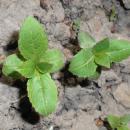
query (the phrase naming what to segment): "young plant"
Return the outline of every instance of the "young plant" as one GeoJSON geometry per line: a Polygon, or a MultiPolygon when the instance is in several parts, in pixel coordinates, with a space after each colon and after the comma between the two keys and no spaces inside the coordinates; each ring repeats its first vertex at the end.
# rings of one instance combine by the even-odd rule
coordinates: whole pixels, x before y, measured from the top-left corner
{"type": "Polygon", "coordinates": [[[117,16],[116,9],[114,5],[113,4],[111,11],[110,10],[109,20],[112,22],[116,21],[118,17],[117,16]]]}
{"type": "Polygon", "coordinates": [[[28,79],[27,84],[27,90],[29,99],[36,111],[42,115],[46,116],[54,111],[56,107],[57,101],[57,88],[54,82],[51,78],[50,73],[52,73],[60,69],[63,65],[63,56],[61,52],[59,50],[55,49],[48,49],[48,41],[47,36],[44,30],[44,29],[36,19],[30,16],[24,21],[24,22],[20,30],[18,45],[18,48],[20,52],[20,54],[16,55],[17,54],[13,54],[7,57],[3,65],[3,66],[2,70],[4,75],[9,76],[18,77],[23,76],[28,79]]]}
{"type": "Polygon", "coordinates": [[[124,59],[128,57],[130,54],[130,42],[125,40],[121,40],[106,38],[102,40],[97,43],[96,42],[92,36],[85,32],[79,32],[78,36],[79,44],[82,49],[73,57],[69,67],[69,71],[73,73],[75,75],[86,78],[87,77],[95,77],[99,75],[97,71],[98,67],[102,66],[105,67],[110,68],[111,63],[115,62],[119,62],[124,59]]]}
{"type": "Polygon", "coordinates": [[[107,120],[109,124],[112,129],[113,130],[130,130],[127,125],[128,123],[129,121],[130,123],[130,115],[125,115],[120,117],[112,115],[109,115],[107,118],[107,120]]]}

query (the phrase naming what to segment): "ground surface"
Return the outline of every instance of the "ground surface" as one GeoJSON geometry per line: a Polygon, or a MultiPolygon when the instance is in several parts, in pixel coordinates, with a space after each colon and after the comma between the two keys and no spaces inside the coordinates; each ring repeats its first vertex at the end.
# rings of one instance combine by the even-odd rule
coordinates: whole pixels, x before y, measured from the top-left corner
{"type": "Polygon", "coordinates": [[[76,42],[74,38],[74,33],[72,30],[72,23],[75,19],[80,18],[81,22],[80,30],[86,31],[90,33],[97,41],[107,36],[120,38],[129,39],[130,35],[130,2],[127,0],[40,0],[0,0],[0,55],[7,55],[13,52],[17,47],[18,32],[22,22],[28,15],[32,15],[36,17],[46,28],[48,35],[50,48],[54,47],[60,49],[64,53],[66,66],[59,72],[52,75],[58,87],[59,93],[59,101],[57,111],[53,114],[48,117],[40,117],[31,107],[31,105],[25,95],[26,91],[25,92],[26,87],[24,82],[19,80],[19,81],[12,82],[12,79],[6,79],[1,73],[0,84],[0,130],[108,130],[102,126],[100,127],[95,124],[97,124],[95,120],[100,117],[103,119],[109,114],[116,114],[120,115],[130,113],[130,58],[127,59],[117,64],[114,64],[110,70],[103,70],[99,79],[95,80],[84,79],[80,79],[74,76],[67,71],[67,65],[69,60],[70,60],[77,48],[76,42]],[[115,18],[110,23],[110,14],[112,7],[114,7],[115,13],[115,18]]]}

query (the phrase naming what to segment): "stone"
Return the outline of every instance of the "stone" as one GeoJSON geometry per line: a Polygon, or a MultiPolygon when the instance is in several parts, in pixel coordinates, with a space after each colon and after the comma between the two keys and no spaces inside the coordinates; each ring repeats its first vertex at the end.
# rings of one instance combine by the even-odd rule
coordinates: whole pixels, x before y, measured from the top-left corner
{"type": "Polygon", "coordinates": [[[58,126],[60,126],[60,130],[80,130],[78,129],[82,130],[86,130],[87,127],[87,130],[98,130],[98,128],[95,123],[94,119],[98,117],[99,117],[100,113],[99,111],[96,111],[91,114],[83,111],[78,111],[70,110],[70,111],[62,113],[62,116],[57,116],[57,118],[55,118],[55,124],[58,126]]]}
{"type": "Polygon", "coordinates": [[[122,0],[126,9],[130,9],[130,0],[122,0]]]}
{"type": "Polygon", "coordinates": [[[99,11],[98,9],[95,13],[95,16],[91,19],[88,21],[88,25],[91,31],[93,36],[95,36],[95,39],[98,41],[102,40],[104,36],[105,37],[111,36],[110,28],[112,24],[113,23],[108,22],[108,20],[104,12],[105,11],[103,11],[99,9],[99,11]]]}
{"type": "Polygon", "coordinates": [[[13,108],[12,110],[11,107],[10,107],[13,102],[15,105],[15,107],[18,107],[18,93],[19,95],[18,89],[4,84],[0,83],[0,96],[1,94],[0,103],[0,118],[1,116],[0,121],[0,130],[10,130],[8,129],[15,127],[13,126],[17,127],[21,126],[22,128],[21,118],[20,120],[20,115],[15,116],[16,112],[13,108]],[[4,125],[7,124],[9,125],[4,125]],[[16,121],[17,119],[17,123],[16,121]]]}
{"type": "Polygon", "coordinates": [[[71,129],[69,130],[86,130],[86,126],[87,126],[87,130],[99,130],[99,128],[95,125],[94,118],[95,117],[96,118],[99,114],[100,113],[96,112],[91,115],[92,114],[87,114],[84,112],[79,112],[78,114],[77,121],[76,119],[71,129]]]}
{"type": "Polygon", "coordinates": [[[71,34],[70,33],[70,29],[68,25],[67,27],[67,25],[63,23],[58,23],[60,24],[56,24],[54,30],[53,29],[54,35],[54,37],[60,41],[65,41],[63,40],[69,39],[71,34]]]}
{"type": "Polygon", "coordinates": [[[121,104],[127,108],[130,108],[130,86],[126,83],[120,83],[122,84],[118,85],[117,89],[113,92],[114,97],[117,101],[117,102],[121,104]]]}
{"type": "Polygon", "coordinates": [[[65,9],[65,13],[66,17],[72,20],[79,18],[80,18],[85,21],[86,21],[91,18],[95,15],[95,11],[94,8],[99,7],[99,9],[102,5],[100,0],[95,0],[93,3],[93,0],[72,0],[74,1],[68,0],[63,0],[63,6],[65,9]]]}
{"type": "Polygon", "coordinates": [[[103,10],[99,9],[97,9],[94,16],[92,18],[85,22],[83,21],[81,21],[80,29],[81,31],[85,31],[91,34],[96,40],[96,41],[100,41],[101,40],[105,37],[110,36],[112,35],[110,29],[112,25],[112,23],[108,21],[108,20],[103,10]]]}
{"type": "Polygon", "coordinates": [[[39,19],[43,22],[41,23],[47,23],[49,22],[54,23],[58,22],[58,23],[63,21],[65,17],[64,7],[63,9],[62,5],[61,2],[60,2],[57,0],[41,0],[41,5],[42,9],[39,14],[37,11],[36,14],[41,18],[39,19]]]}
{"type": "MultiPolygon", "coordinates": [[[[88,111],[93,109],[97,108],[99,102],[98,101],[99,95],[96,90],[87,89],[84,87],[83,89],[81,86],[77,86],[74,88],[67,88],[65,89],[65,93],[64,102],[63,102],[65,107],[69,110],[73,109],[76,110],[80,109],[88,111]]],[[[91,87],[93,87],[92,85],[91,87]]]]}
{"type": "Polygon", "coordinates": [[[1,13],[0,14],[0,46],[4,46],[8,44],[10,41],[14,32],[18,31],[21,25],[21,24],[26,17],[30,15],[33,15],[36,10],[37,8],[38,10],[39,4],[39,0],[19,0],[21,1],[17,0],[13,0],[13,1],[8,0],[4,1],[6,0],[0,0],[0,12],[3,12],[1,13]]]}
{"type": "Polygon", "coordinates": [[[108,70],[106,71],[102,70],[101,74],[97,81],[99,86],[102,87],[108,87],[113,86],[118,84],[122,81],[120,77],[117,76],[115,72],[111,69],[112,70],[108,70]]]}
{"type": "Polygon", "coordinates": [[[130,57],[126,59],[121,62],[120,65],[122,69],[121,70],[120,69],[121,73],[130,74],[130,57]]]}

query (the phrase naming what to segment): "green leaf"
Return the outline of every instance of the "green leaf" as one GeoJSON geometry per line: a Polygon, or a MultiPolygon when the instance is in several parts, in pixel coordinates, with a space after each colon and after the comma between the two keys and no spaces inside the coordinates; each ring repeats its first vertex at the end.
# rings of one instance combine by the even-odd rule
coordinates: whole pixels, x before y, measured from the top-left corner
{"type": "Polygon", "coordinates": [[[120,126],[121,121],[120,123],[120,117],[115,116],[111,115],[110,114],[107,118],[107,119],[109,123],[112,128],[113,129],[118,128],[116,127],[120,126]]]}
{"type": "Polygon", "coordinates": [[[79,32],[78,36],[78,40],[81,48],[92,48],[96,43],[96,42],[93,37],[92,39],[92,36],[91,36],[86,32],[79,32]]]}
{"type": "Polygon", "coordinates": [[[53,66],[50,72],[54,72],[57,71],[63,67],[64,62],[63,58],[64,60],[63,54],[61,53],[62,52],[56,49],[49,49],[51,50],[47,50],[41,57],[40,62],[46,62],[53,65],[53,66]]]}
{"type": "Polygon", "coordinates": [[[94,74],[96,70],[97,66],[94,61],[94,56],[92,52],[91,53],[91,49],[84,49],[82,50],[77,54],[74,56],[71,62],[69,67],[69,71],[73,73],[73,74],[78,76],[81,77],[89,77],[93,75],[94,75],[94,74]]]}
{"type": "Polygon", "coordinates": [[[129,55],[130,57],[130,42],[125,40],[110,39],[109,42],[109,50],[107,52],[107,56],[108,54],[111,60],[111,62],[118,62],[128,57],[129,55]]]}
{"type": "Polygon", "coordinates": [[[23,62],[21,65],[20,64],[16,70],[23,76],[27,78],[31,78],[34,74],[35,70],[35,65],[33,61],[31,60],[30,60],[23,62]]]}
{"type": "Polygon", "coordinates": [[[74,31],[77,31],[78,32],[80,28],[80,19],[79,18],[75,20],[74,20],[73,24],[72,28],[73,26],[74,31]]]}
{"type": "Polygon", "coordinates": [[[130,121],[130,114],[126,115],[125,115],[121,117],[120,118],[121,122],[124,124],[128,124],[130,121]]]}
{"type": "Polygon", "coordinates": [[[53,65],[46,62],[41,62],[37,64],[37,68],[39,72],[43,73],[43,74],[48,72],[48,74],[51,70],[53,66],[53,65]]]}
{"type": "Polygon", "coordinates": [[[20,36],[18,44],[19,49],[21,54],[22,54],[24,58],[29,59],[36,59],[38,62],[38,60],[42,53],[46,51],[48,47],[48,43],[47,36],[44,30],[44,29],[36,19],[30,16],[30,17],[27,18],[24,22],[20,30],[20,35],[18,36],[20,36]]]}
{"type": "Polygon", "coordinates": [[[110,14],[109,19],[112,23],[113,22],[117,20],[117,15],[116,10],[114,5],[113,4],[110,14]]]}
{"type": "Polygon", "coordinates": [[[100,65],[105,67],[110,68],[110,64],[111,62],[109,56],[106,54],[102,54],[104,55],[96,55],[95,58],[95,62],[100,65]]]}
{"type": "Polygon", "coordinates": [[[17,77],[18,75],[17,71],[16,73],[18,67],[24,62],[20,59],[18,57],[16,54],[11,54],[13,55],[8,56],[5,61],[3,65],[2,71],[4,75],[8,76],[12,76],[17,77]]]}
{"type": "Polygon", "coordinates": [[[89,76],[90,79],[97,79],[100,75],[100,73],[96,71],[95,72],[92,76],[89,76]]]}
{"type": "Polygon", "coordinates": [[[57,90],[56,86],[54,82],[51,78],[49,74],[42,74],[36,73],[36,75],[32,78],[28,80],[27,86],[28,96],[32,105],[38,113],[39,113],[44,116],[46,116],[50,114],[55,111],[57,102],[57,90]]]}
{"type": "Polygon", "coordinates": [[[126,126],[121,126],[116,128],[118,129],[116,130],[128,130],[130,129],[126,126]]]}
{"type": "Polygon", "coordinates": [[[108,51],[109,47],[109,40],[110,39],[106,38],[102,40],[97,43],[93,48],[93,53],[96,55],[100,55],[104,54],[108,51]]]}
{"type": "Polygon", "coordinates": [[[102,55],[108,55],[110,59],[110,62],[118,62],[128,57],[129,55],[130,57],[130,42],[125,40],[109,39],[107,38],[103,40],[96,44],[93,49],[93,52],[95,56],[102,55]]]}

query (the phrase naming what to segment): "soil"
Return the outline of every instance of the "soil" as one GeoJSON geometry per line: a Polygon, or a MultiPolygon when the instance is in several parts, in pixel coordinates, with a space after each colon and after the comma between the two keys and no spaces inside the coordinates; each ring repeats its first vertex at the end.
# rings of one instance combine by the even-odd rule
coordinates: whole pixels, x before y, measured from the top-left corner
{"type": "Polygon", "coordinates": [[[121,115],[130,113],[130,58],[118,63],[112,65],[111,69],[103,69],[99,78],[94,80],[90,79],[82,79],[72,75],[68,70],[68,64],[73,55],[79,50],[78,43],[75,37],[76,33],[73,31],[72,26],[74,20],[80,19],[81,23],[80,30],[88,32],[98,41],[106,37],[113,37],[126,39],[130,40],[130,4],[128,0],[0,0],[0,56],[3,57],[17,50],[18,32],[22,22],[27,16],[31,15],[38,19],[46,28],[48,35],[50,48],[59,48],[64,54],[65,66],[61,71],[51,75],[57,84],[59,95],[59,100],[56,112],[47,117],[42,117],[35,112],[30,103],[27,97],[26,86],[26,82],[24,79],[15,81],[0,74],[0,130],[109,130],[105,122],[103,126],[102,120],[104,120],[108,114],[121,115]],[[115,12],[115,16],[114,20],[110,20],[111,11],[114,7],[115,12]]]}

